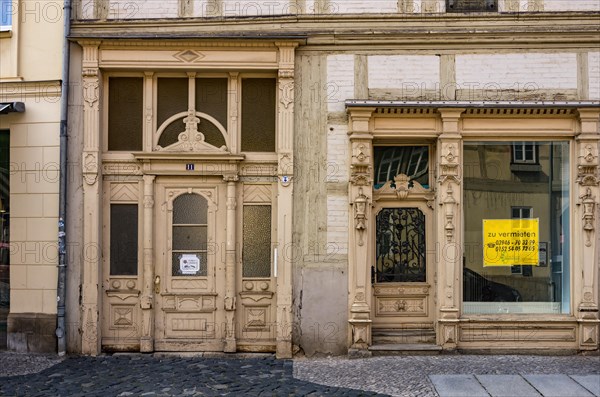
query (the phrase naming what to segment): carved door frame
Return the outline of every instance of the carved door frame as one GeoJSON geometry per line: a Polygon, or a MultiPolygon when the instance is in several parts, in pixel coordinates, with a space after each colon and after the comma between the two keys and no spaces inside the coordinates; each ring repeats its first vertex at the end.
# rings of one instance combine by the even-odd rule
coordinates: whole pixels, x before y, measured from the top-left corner
{"type": "Polygon", "coordinates": [[[424,282],[378,283],[372,279],[370,301],[372,313],[373,328],[433,328],[435,323],[436,274],[435,251],[434,192],[428,189],[424,189],[418,182],[413,181],[413,188],[396,182],[396,188],[392,188],[391,183],[387,183],[380,189],[375,190],[371,225],[370,242],[371,259],[370,266],[376,266],[377,228],[377,218],[382,209],[405,208],[414,208],[421,211],[425,219],[425,244],[426,278],[424,282]],[[397,313],[382,313],[382,307],[387,300],[387,304],[398,303],[397,313]]]}

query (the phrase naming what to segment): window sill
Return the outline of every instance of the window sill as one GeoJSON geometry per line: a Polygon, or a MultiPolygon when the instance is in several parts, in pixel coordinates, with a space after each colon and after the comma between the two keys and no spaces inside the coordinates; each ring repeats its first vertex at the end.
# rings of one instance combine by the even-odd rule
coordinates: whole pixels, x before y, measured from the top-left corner
{"type": "Polygon", "coordinates": [[[14,35],[13,34],[12,30],[0,30],[0,39],[6,38],[10,38],[14,35]]]}

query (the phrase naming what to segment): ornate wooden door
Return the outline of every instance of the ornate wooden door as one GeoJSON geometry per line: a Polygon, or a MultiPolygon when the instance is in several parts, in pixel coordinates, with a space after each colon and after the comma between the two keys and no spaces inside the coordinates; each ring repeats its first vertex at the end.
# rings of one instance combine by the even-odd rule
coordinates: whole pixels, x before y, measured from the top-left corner
{"type": "Polygon", "coordinates": [[[157,179],[156,231],[155,286],[155,351],[223,351],[226,325],[224,306],[225,286],[225,267],[223,250],[225,246],[225,204],[226,186],[215,178],[214,183],[210,183],[208,178],[203,178],[207,183],[196,183],[190,178],[186,181],[181,178],[164,177],[157,179]]]}
{"type": "Polygon", "coordinates": [[[434,285],[435,271],[434,264],[435,256],[432,244],[433,224],[433,213],[426,200],[401,200],[390,201],[383,199],[376,203],[374,214],[374,231],[372,277],[372,317],[374,330],[395,328],[406,329],[433,329],[434,309],[434,285]]]}

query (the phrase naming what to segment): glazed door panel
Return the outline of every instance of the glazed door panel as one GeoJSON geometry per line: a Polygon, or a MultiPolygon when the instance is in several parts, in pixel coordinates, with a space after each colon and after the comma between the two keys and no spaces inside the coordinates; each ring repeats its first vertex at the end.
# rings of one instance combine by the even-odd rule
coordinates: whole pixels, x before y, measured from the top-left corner
{"type": "Polygon", "coordinates": [[[372,282],[373,328],[428,328],[433,326],[434,260],[432,243],[432,213],[425,203],[415,202],[403,202],[401,206],[389,202],[376,205],[374,218],[375,226],[372,282]]]}
{"type": "Polygon", "coordinates": [[[223,351],[225,319],[223,298],[225,293],[224,254],[220,251],[224,248],[225,234],[225,200],[219,200],[225,196],[224,185],[217,183],[210,185],[198,185],[159,179],[157,183],[156,229],[155,296],[155,351],[223,351]]]}

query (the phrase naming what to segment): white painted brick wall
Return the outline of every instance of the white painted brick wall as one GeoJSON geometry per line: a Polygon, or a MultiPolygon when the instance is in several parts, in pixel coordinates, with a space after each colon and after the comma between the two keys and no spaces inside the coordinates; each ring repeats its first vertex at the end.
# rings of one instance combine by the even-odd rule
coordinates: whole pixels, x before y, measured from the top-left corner
{"type": "Polygon", "coordinates": [[[205,17],[213,15],[215,15],[216,11],[217,10],[212,10],[207,7],[214,7],[211,5],[209,6],[209,2],[206,0],[194,0],[193,3],[193,14],[191,14],[195,17],[205,17]]]}
{"type": "Polygon", "coordinates": [[[338,248],[336,254],[348,254],[348,217],[349,205],[347,195],[328,195],[327,200],[327,240],[328,244],[334,244],[338,248]]]}
{"type": "Polygon", "coordinates": [[[589,99],[594,100],[600,100],[600,52],[592,52],[588,54],[589,80],[589,99]]]}
{"type": "Polygon", "coordinates": [[[327,173],[326,182],[333,183],[341,183],[348,182],[349,178],[348,156],[349,156],[348,150],[349,142],[347,133],[348,131],[347,125],[328,125],[327,138],[327,173]]]}
{"type": "Polygon", "coordinates": [[[544,0],[544,11],[600,11],[600,0],[544,0]]]}
{"type": "Polygon", "coordinates": [[[354,55],[329,55],[327,58],[327,83],[325,88],[324,86],[325,95],[324,97],[327,102],[327,107],[329,112],[342,112],[346,109],[343,101],[354,98],[354,55]]]}
{"type": "Polygon", "coordinates": [[[334,14],[339,13],[398,13],[398,4],[397,0],[372,0],[368,1],[346,0],[335,0],[329,2],[329,12],[334,14]]]}
{"type": "Polygon", "coordinates": [[[111,19],[145,19],[168,18],[174,18],[178,17],[179,4],[177,0],[166,0],[162,1],[158,0],[110,0],[108,18],[111,19]]]}
{"type": "Polygon", "coordinates": [[[577,67],[576,54],[572,53],[526,53],[528,54],[456,55],[456,81],[459,89],[542,89],[546,88],[559,89],[577,89],[577,67]]]}
{"type": "Polygon", "coordinates": [[[236,16],[254,16],[277,15],[288,13],[290,8],[288,0],[223,0],[221,5],[222,9],[222,15],[227,17],[236,16]]]}
{"type": "Polygon", "coordinates": [[[408,90],[423,89],[435,89],[440,80],[440,74],[439,57],[435,56],[405,55],[376,55],[372,56],[368,56],[368,84],[369,88],[395,89],[404,89],[408,90]]]}

